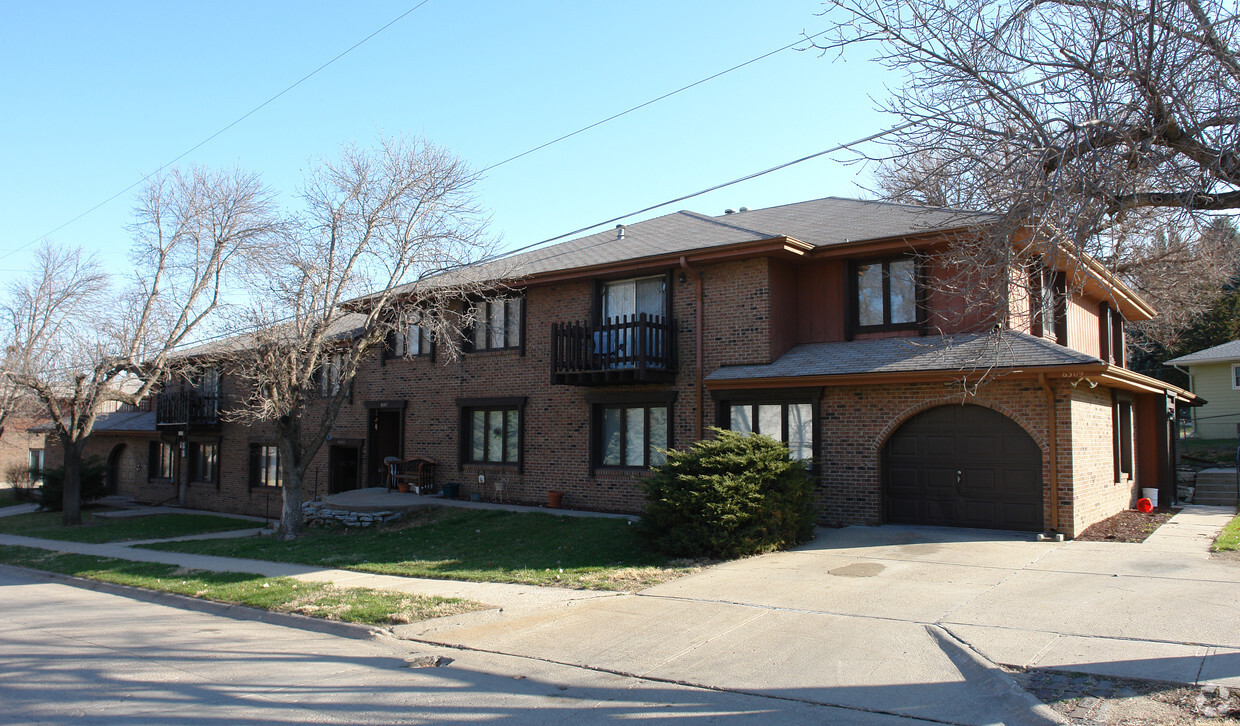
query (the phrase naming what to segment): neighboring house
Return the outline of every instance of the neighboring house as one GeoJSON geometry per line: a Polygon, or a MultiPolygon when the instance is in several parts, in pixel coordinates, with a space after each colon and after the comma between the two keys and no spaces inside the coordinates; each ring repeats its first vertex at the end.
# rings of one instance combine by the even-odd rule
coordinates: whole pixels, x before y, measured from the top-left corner
{"type": "Polygon", "coordinates": [[[1240,340],[1226,343],[1170,360],[1165,363],[1185,371],[1190,378],[1190,391],[1206,400],[1204,405],[1192,410],[1194,437],[1209,439],[1236,439],[1240,434],[1240,340]]]}
{"type": "MultiPolygon", "coordinates": [[[[1122,323],[1150,318],[1155,311],[1099,266],[1067,271],[1036,266],[1028,281],[1035,294],[1010,301],[1013,312],[1001,333],[989,318],[961,319],[959,301],[930,284],[948,274],[916,253],[943,247],[949,235],[987,218],[979,215],[878,202],[831,198],[712,217],[685,210],[505,259],[508,294],[496,302],[470,302],[480,320],[459,360],[448,360],[416,324],[362,364],[330,439],[306,476],[306,498],[384,483],[384,457],[426,457],[437,462],[435,480],[490,498],[500,486],[511,502],[544,503],[550,490],[565,491],[564,506],[640,513],[642,473],[663,459],[661,449],[686,447],[718,426],[773,435],[811,466],[820,521],[826,525],[910,523],[1078,533],[1086,526],[1133,505],[1139,487],[1159,487],[1161,501],[1173,501],[1174,408],[1195,400],[1192,394],[1126,369],[1122,323]]],[[[228,377],[209,375],[193,385],[161,394],[146,478],[132,490],[146,500],[180,499],[192,507],[259,514],[279,493],[281,469],[270,431],[223,422],[218,413],[243,394],[228,377]]]]}

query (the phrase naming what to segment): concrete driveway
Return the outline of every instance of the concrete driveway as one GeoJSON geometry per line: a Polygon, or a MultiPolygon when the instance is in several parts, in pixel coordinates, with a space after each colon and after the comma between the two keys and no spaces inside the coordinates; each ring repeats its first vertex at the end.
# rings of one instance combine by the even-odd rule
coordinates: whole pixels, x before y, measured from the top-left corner
{"type": "Polygon", "coordinates": [[[987,531],[893,526],[822,531],[813,542],[794,551],[732,562],[630,596],[571,602],[540,613],[511,616],[491,612],[399,628],[399,636],[447,645],[529,657],[651,679],[961,724],[1054,722],[1058,717],[1016,687],[994,664],[1058,669],[1185,683],[1210,682],[1240,687],[1240,563],[1210,561],[1207,545],[1232,513],[1223,508],[1189,507],[1143,544],[1034,542],[1030,536],[987,531]]]}

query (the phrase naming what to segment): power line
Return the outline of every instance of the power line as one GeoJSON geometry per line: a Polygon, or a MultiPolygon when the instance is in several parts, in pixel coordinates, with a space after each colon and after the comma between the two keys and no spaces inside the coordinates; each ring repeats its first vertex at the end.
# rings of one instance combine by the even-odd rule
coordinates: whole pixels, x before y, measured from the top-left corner
{"type": "Polygon", "coordinates": [[[665,99],[715,79],[739,69],[794,47],[802,43],[830,32],[829,30],[803,37],[794,42],[751,59],[674,90],[569,133],[493,164],[482,169],[479,173],[483,173],[540,150],[665,99]]]}
{"type": "Polygon", "coordinates": [[[478,262],[489,262],[508,257],[588,230],[693,198],[778,171],[828,154],[848,149],[859,144],[874,140],[919,124],[917,121],[910,121],[858,139],[801,157],[797,159],[787,162],[694,192],[652,205],[565,233],[485,258],[478,262]]]}
{"type": "Polygon", "coordinates": [[[423,0],[301,78],[253,108],[241,116],[148,174],[99,203],[53,229],[10,251],[0,255],[0,259],[4,259],[30,246],[70,225],[113,201],[146,181],[156,174],[197,150],[317,74],[429,2],[431,0],[423,0]]]}

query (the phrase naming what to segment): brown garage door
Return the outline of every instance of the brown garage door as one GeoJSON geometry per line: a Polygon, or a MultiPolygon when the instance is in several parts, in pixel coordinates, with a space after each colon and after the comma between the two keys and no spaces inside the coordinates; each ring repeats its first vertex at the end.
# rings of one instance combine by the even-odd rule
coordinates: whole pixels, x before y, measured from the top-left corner
{"type": "Polygon", "coordinates": [[[1020,426],[1000,413],[978,406],[946,405],[923,412],[910,419],[893,434],[883,449],[884,511],[886,522],[1037,531],[1043,528],[1043,503],[1041,453],[1035,442],[1020,426]]]}

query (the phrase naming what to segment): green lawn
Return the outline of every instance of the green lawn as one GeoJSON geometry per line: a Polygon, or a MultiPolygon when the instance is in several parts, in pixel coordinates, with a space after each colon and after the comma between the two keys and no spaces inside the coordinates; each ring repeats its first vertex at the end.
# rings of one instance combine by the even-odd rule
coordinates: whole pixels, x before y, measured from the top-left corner
{"type": "Polygon", "coordinates": [[[627,519],[555,516],[548,514],[442,508],[416,513],[411,520],[377,529],[312,529],[296,541],[286,542],[267,537],[155,544],[156,549],[289,562],[385,574],[459,580],[505,582],[590,589],[623,590],[639,589],[695,571],[696,567],[648,552],[627,519]]]}
{"type": "Polygon", "coordinates": [[[1213,551],[1236,551],[1240,550],[1240,516],[1237,516],[1229,522],[1217,538],[1213,546],[1213,551]]]}
{"type": "Polygon", "coordinates": [[[302,582],[291,578],[269,578],[243,573],[188,570],[172,565],[145,563],[84,555],[62,554],[26,547],[0,546],[0,562],[107,582],[280,612],[293,613],[327,619],[384,626],[440,617],[482,609],[487,606],[472,601],[357,588],[340,588],[327,583],[302,582]]]}
{"type": "Polygon", "coordinates": [[[1234,465],[1236,461],[1237,440],[1233,438],[1229,439],[1205,439],[1187,438],[1179,441],[1179,450],[1181,455],[1203,460],[1226,466],[1234,465]]]}
{"type": "Polygon", "coordinates": [[[106,518],[85,510],[82,514],[83,524],[76,527],[64,527],[61,523],[61,512],[38,512],[0,517],[0,533],[69,541],[96,543],[163,538],[220,531],[252,528],[259,525],[253,522],[224,516],[171,513],[118,518],[106,518]]]}

